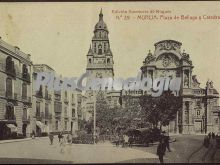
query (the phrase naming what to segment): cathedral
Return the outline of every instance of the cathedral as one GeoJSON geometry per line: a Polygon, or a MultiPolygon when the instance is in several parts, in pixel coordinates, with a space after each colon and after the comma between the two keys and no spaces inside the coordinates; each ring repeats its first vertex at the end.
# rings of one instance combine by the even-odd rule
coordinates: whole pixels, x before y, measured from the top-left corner
{"type": "MultiPolygon", "coordinates": [[[[219,132],[219,114],[220,110],[219,103],[219,94],[213,85],[213,81],[208,81],[204,88],[201,87],[196,75],[193,75],[193,69],[194,67],[189,55],[185,51],[181,49],[182,43],[172,40],[163,40],[154,44],[155,48],[154,52],[149,51],[141,67],[141,77],[149,77],[153,80],[159,77],[172,77],[170,78],[180,77],[182,81],[179,94],[182,99],[182,108],[177,112],[175,120],[170,122],[169,127],[168,125],[169,132],[184,134],[195,134],[211,132],[219,132]]],[[[99,20],[94,29],[94,35],[92,39],[92,42],[87,55],[87,64],[86,71],[91,74],[87,81],[91,81],[92,78],[114,78],[114,72],[113,65],[114,63],[108,36],[109,32],[106,24],[103,19],[102,9],[99,15],[99,20]]],[[[119,97],[122,102],[122,107],[124,103],[127,95],[131,96],[136,99],[141,95],[146,94],[142,91],[117,91],[111,90],[113,91],[105,91],[106,97],[108,99],[109,105],[115,106],[119,106],[119,97]]],[[[86,108],[87,118],[91,118],[95,107],[94,101],[94,91],[87,91],[85,95],[86,97],[86,108]]]]}
{"type": "Polygon", "coordinates": [[[141,68],[143,77],[150,77],[154,79],[158,77],[180,77],[182,81],[180,91],[180,95],[182,99],[182,106],[181,110],[177,112],[175,121],[170,122],[169,128],[169,132],[179,133],[184,134],[189,134],[213,132],[219,132],[219,114],[220,110],[219,103],[219,94],[213,85],[212,81],[207,81],[205,88],[201,87],[196,75],[193,75],[193,69],[194,67],[189,55],[183,50],[182,52],[181,49],[182,43],[172,40],[164,40],[158,42],[154,44],[155,48],[154,53],[149,52],[145,59],[141,68]]]}

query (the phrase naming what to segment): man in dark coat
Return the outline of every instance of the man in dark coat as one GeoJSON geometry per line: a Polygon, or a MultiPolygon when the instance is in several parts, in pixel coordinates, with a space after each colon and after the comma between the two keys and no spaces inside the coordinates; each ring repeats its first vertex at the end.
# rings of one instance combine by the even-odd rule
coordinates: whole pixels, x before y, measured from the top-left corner
{"type": "Polygon", "coordinates": [[[161,138],[160,142],[157,148],[157,154],[159,158],[161,164],[162,162],[163,164],[163,157],[165,154],[166,149],[166,145],[164,141],[164,138],[161,138]]]}

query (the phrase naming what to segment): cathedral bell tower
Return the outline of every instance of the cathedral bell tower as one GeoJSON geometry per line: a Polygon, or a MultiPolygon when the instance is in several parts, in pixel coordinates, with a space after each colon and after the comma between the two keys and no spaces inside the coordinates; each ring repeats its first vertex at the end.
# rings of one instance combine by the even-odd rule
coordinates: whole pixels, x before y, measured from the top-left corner
{"type": "Polygon", "coordinates": [[[109,32],[107,26],[103,20],[103,16],[102,11],[101,9],[99,16],[99,20],[94,29],[94,35],[92,39],[92,42],[89,49],[87,56],[87,66],[86,71],[90,73],[91,75],[92,76],[88,78],[88,82],[89,81],[94,78],[113,78],[114,76],[113,64],[114,64],[113,60],[113,56],[110,47],[110,45],[108,36],[109,32]]]}

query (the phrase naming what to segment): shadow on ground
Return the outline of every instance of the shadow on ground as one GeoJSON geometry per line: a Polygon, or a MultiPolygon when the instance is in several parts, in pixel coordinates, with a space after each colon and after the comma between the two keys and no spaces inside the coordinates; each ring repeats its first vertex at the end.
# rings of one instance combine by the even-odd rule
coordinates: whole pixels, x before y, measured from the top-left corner
{"type": "Polygon", "coordinates": [[[0,158],[0,164],[70,164],[74,162],[68,161],[52,160],[42,159],[37,159],[21,158],[0,158]]]}

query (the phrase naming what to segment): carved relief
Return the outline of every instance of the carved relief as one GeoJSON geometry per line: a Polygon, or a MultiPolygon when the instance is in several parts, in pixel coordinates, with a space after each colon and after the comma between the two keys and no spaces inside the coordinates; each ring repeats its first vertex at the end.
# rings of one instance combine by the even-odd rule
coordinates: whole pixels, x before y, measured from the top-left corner
{"type": "Polygon", "coordinates": [[[158,50],[175,50],[180,49],[180,47],[177,43],[170,41],[165,41],[161,43],[156,46],[160,49],[158,50]]]}

